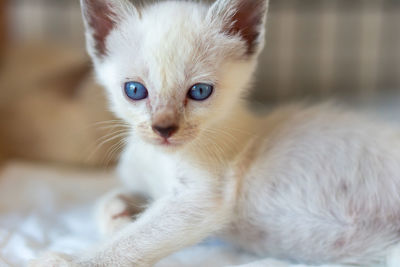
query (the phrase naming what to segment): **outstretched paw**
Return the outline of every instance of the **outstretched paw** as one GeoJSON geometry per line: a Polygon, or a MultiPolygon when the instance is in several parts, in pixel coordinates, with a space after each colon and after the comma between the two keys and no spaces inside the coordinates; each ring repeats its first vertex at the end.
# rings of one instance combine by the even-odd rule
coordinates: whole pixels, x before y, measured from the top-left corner
{"type": "Polygon", "coordinates": [[[47,253],[38,259],[34,260],[31,260],[28,265],[30,267],[78,267],[78,265],[74,264],[71,257],[68,256],[64,254],[54,253],[47,253]]]}
{"type": "Polygon", "coordinates": [[[107,236],[111,235],[122,228],[126,225],[133,221],[135,216],[142,212],[147,202],[146,198],[138,195],[129,195],[120,191],[113,191],[105,196],[100,202],[98,206],[97,213],[97,217],[100,230],[102,234],[107,236]]]}

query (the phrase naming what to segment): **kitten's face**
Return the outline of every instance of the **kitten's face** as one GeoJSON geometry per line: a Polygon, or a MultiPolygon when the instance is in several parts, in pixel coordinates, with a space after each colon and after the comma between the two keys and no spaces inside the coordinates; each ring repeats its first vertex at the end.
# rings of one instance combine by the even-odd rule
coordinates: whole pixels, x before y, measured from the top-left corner
{"type": "MultiPolygon", "coordinates": [[[[128,3],[110,10],[113,15],[120,10],[121,14],[119,20],[107,21],[113,25],[104,39],[104,43],[95,35],[89,42],[89,49],[94,59],[98,78],[107,89],[114,111],[131,125],[136,137],[146,142],[161,146],[178,147],[191,142],[199,136],[202,131],[212,131],[212,125],[223,119],[226,115],[239,100],[243,90],[248,84],[255,66],[256,56],[261,46],[250,47],[250,43],[239,35],[228,34],[232,25],[227,24],[225,14],[232,11],[229,7],[234,1],[221,1],[212,7],[188,2],[165,2],[141,9],[140,13],[128,3]]],[[[252,41],[262,44],[262,31],[252,41]]]]}

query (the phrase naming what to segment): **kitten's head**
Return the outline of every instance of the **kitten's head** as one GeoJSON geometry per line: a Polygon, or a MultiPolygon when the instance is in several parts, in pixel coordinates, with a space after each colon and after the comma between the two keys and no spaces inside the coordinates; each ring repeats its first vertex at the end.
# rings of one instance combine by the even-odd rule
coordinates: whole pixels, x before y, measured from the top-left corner
{"type": "Polygon", "coordinates": [[[88,50],[94,62],[96,73],[99,80],[107,89],[114,112],[129,123],[138,138],[157,145],[176,146],[188,143],[196,138],[205,129],[210,128],[228,115],[240,100],[244,91],[248,88],[257,60],[257,56],[263,47],[264,39],[264,23],[268,0],[219,0],[210,6],[198,3],[183,1],[167,1],[139,8],[125,0],[81,0],[86,28],[86,33],[88,50]]]}

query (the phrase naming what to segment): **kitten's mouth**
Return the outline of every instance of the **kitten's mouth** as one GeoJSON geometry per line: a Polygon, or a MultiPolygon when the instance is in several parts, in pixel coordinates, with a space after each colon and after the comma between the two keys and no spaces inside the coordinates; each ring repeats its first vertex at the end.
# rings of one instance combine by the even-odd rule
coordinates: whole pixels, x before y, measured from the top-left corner
{"type": "Polygon", "coordinates": [[[165,147],[176,147],[181,145],[181,143],[177,142],[173,142],[172,140],[168,139],[159,139],[158,144],[159,145],[165,147]]]}
{"type": "Polygon", "coordinates": [[[161,141],[161,145],[170,146],[171,144],[171,142],[167,139],[165,139],[161,141]]]}
{"type": "Polygon", "coordinates": [[[190,134],[188,134],[181,136],[177,135],[176,137],[175,135],[168,138],[166,138],[156,135],[153,134],[149,136],[148,134],[143,134],[142,137],[143,141],[158,147],[171,148],[177,148],[182,147],[186,145],[192,141],[195,137],[194,134],[188,135],[190,134]]]}
{"type": "Polygon", "coordinates": [[[174,148],[179,147],[185,144],[185,142],[176,138],[165,138],[155,137],[143,136],[143,140],[148,143],[158,147],[170,148],[174,148]]]}

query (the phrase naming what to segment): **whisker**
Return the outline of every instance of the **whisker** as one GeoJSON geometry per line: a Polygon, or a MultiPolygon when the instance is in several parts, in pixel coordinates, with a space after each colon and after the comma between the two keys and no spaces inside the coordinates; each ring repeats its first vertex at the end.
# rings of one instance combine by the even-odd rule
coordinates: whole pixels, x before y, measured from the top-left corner
{"type": "Polygon", "coordinates": [[[122,129],[120,130],[106,134],[106,135],[99,137],[96,141],[96,143],[100,142],[116,134],[121,134],[119,133],[127,132],[127,130],[126,129],[122,129]]]}
{"type": "Polygon", "coordinates": [[[101,121],[92,123],[88,125],[88,128],[92,127],[103,126],[115,126],[113,125],[125,126],[129,127],[129,124],[122,120],[109,120],[107,121],[101,121]]]}
{"type": "Polygon", "coordinates": [[[109,149],[106,155],[106,159],[104,163],[104,166],[109,166],[109,165],[116,154],[117,153],[123,148],[126,143],[127,138],[125,137],[124,137],[115,144],[110,148],[109,149]]]}
{"type": "Polygon", "coordinates": [[[108,135],[110,136],[104,140],[99,144],[95,147],[94,151],[89,155],[88,160],[90,160],[99,149],[105,144],[119,138],[127,136],[130,133],[126,131],[125,131],[118,134],[112,133],[115,134],[114,136],[110,135],[112,136],[108,135]]]}

